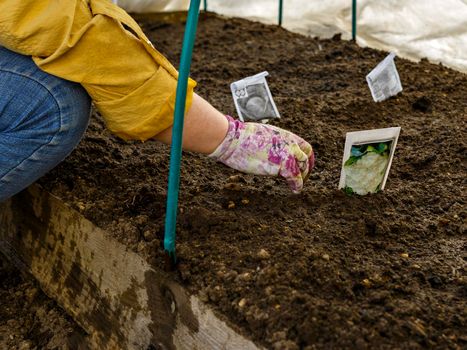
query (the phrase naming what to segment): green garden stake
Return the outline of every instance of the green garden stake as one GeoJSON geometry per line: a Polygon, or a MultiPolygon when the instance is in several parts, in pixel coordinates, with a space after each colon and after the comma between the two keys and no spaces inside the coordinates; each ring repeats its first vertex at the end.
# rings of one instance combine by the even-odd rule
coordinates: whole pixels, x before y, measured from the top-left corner
{"type": "Polygon", "coordinates": [[[356,41],[356,29],[357,31],[356,24],[356,14],[357,0],[352,0],[352,40],[355,41],[356,41]]]}
{"type": "Polygon", "coordinates": [[[178,201],[180,174],[180,164],[182,152],[182,138],[188,79],[189,75],[193,49],[196,33],[199,14],[200,0],[191,0],[187,19],[182,48],[179,73],[176,91],[176,98],[174,116],[174,123],[172,133],[172,140],[170,160],[169,178],[168,183],[166,216],[165,221],[164,248],[170,260],[174,263],[176,262],[175,244],[176,238],[176,221],[178,205],[178,201]]]}
{"type": "Polygon", "coordinates": [[[279,8],[278,21],[278,25],[281,26],[282,26],[283,10],[283,0],[279,0],[279,8]]]}
{"type": "Polygon", "coordinates": [[[203,0],[204,6],[204,12],[207,12],[207,0],[203,0]]]}

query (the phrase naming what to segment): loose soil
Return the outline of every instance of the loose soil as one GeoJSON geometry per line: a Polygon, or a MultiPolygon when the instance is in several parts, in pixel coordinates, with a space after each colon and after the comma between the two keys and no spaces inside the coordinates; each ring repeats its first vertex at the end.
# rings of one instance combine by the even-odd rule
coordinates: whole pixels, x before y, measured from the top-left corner
{"type": "Polygon", "coordinates": [[[44,294],[31,276],[23,275],[15,268],[0,254],[0,299],[1,303],[0,312],[0,349],[17,349],[21,350],[38,349],[86,349],[82,344],[86,336],[76,323],[53,301],[44,294]]]}
{"type": "MultiPolygon", "coordinates": [[[[444,348],[459,349],[467,347],[466,212],[466,156],[467,76],[440,65],[396,59],[404,90],[401,94],[382,103],[373,102],[364,77],[387,53],[361,47],[337,37],[327,40],[308,38],[279,28],[239,19],[228,20],[210,15],[201,18],[193,58],[192,77],[198,81],[197,91],[222,112],[236,115],[229,88],[231,82],[265,70],[269,72],[268,82],[282,118],[273,124],[293,131],[311,142],[316,152],[316,167],[302,194],[293,196],[282,179],[241,174],[200,155],[185,153],[183,157],[177,246],[179,264],[173,276],[258,343],[272,349],[387,348],[444,348]],[[402,131],[385,191],[374,195],[350,197],[337,189],[346,131],[401,126],[402,131]]],[[[95,223],[144,256],[155,266],[163,267],[161,243],[163,235],[169,148],[154,142],[124,142],[107,133],[99,114],[95,111],[87,134],[72,155],[40,181],[44,187],[67,201],[95,223]]],[[[144,21],[140,23],[154,43],[173,62],[178,62],[184,24],[166,24],[144,21]]]]}

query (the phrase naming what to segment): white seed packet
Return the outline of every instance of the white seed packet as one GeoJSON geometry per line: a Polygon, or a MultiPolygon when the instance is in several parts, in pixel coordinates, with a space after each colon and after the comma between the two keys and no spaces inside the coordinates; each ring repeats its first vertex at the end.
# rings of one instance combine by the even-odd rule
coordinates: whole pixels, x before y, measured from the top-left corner
{"type": "Polygon", "coordinates": [[[400,127],[350,132],[346,134],[346,139],[340,179],[339,188],[350,194],[365,195],[371,193],[375,193],[384,189],[392,162],[394,153],[400,132],[400,127]]]}
{"type": "Polygon", "coordinates": [[[232,94],[238,115],[241,121],[259,121],[266,122],[271,119],[280,118],[280,115],[274,102],[265,77],[270,74],[266,71],[260,73],[235,82],[230,85],[232,94]]]}
{"type": "Polygon", "coordinates": [[[394,62],[395,53],[390,53],[387,57],[376,66],[366,77],[372,96],[375,102],[380,102],[385,100],[392,96],[394,96],[403,90],[398,72],[394,62]]]}

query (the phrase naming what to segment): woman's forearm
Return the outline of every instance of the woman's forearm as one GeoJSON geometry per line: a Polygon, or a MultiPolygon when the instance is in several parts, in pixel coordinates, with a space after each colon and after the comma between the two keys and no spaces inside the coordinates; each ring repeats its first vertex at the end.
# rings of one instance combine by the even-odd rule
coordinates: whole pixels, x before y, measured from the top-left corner
{"type": "MultiPolygon", "coordinates": [[[[205,100],[197,94],[193,94],[193,99],[192,104],[185,116],[182,146],[184,150],[207,154],[212,153],[219,146],[226,136],[228,128],[228,122],[224,115],[216,109],[205,100]]],[[[155,139],[167,144],[171,144],[172,130],[172,126],[155,136],[155,139]]]]}

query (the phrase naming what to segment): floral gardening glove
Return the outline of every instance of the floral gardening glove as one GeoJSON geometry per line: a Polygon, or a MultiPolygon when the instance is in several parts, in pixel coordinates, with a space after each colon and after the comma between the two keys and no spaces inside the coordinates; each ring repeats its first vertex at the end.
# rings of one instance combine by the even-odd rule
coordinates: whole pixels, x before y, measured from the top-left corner
{"type": "Polygon", "coordinates": [[[229,123],[229,128],[225,139],[209,157],[221,162],[234,169],[247,173],[262,175],[279,175],[285,178],[294,193],[299,193],[303,187],[303,183],[307,178],[314,165],[314,154],[311,145],[301,138],[290,132],[270,125],[255,123],[245,123],[226,115],[229,123]]]}

